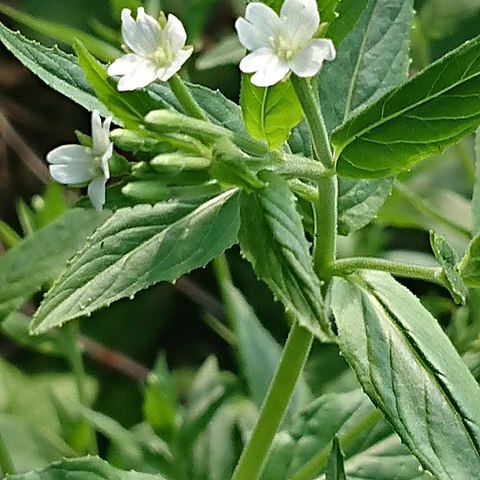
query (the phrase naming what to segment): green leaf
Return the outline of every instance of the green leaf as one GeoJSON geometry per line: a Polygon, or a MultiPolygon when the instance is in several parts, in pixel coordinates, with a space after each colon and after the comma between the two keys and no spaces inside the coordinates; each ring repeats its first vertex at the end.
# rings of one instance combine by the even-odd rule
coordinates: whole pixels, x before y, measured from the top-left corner
{"type": "Polygon", "coordinates": [[[344,457],[337,437],[335,436],[332,443],[332,446],[327,466],[326,476],[326,480],[347,480],[345,472],[344,463],[344,457]]]}
{"type": "Polygon", "coordinates": [[[250,82],[250,75],[242,75],[240,104],[246,129],[253,138],[265,141],[270,149],[276,149],[288,138],[292,128],[299,123],[303,116],[302,109],[290,81],[282,82],[269,87],[257,87],[250,82]]]}
{"type": "Polygon", "coordinates": [[[71,480],[167,480],[163,476],[156,474],[154,475],[132,471],[125,471],[119,470],[110,465],[105,461],[97,457],[90,457],[67,459],[53,463],[47,467],[41,470],[33,471],[22,474],[8,476],[12,480],[63,480],[67,478],[71,480]]]}
{"type": "Polygon", "coordinates": [[[480,233],[473,237],[463,258],[459,266],[462,279],[468,287],[480,288],[480,233]]]}
{"type": "Polygon", "coordinates": [[[48,48],[34,41],[25,38],[18,32],[13,32],[0,23],[0,40],[11,53],[26,67],[52,88],[66,96],[90,111],[97,109],[104,116],[108,116],[108,110],[99,102],[90,86],[86,81],[83,72],[76,61],[75,57],[64,52],[56,47],[48,48]]]}
{"type": "Polygon", "coordinates": [[[465,305],[466,298],[468,291],[464,284],[458,268],[458,258],[456,253],[443,236],[431,231],[430,234],[430,241],[433,253],[441,266],[447,282],[449,291],[457,304],[465,305]]]}
{"type": "Polygon", "coordinates": [[[475,136],[475,181],[473,190],[472,201],[472,209],[473,219],[472,234],[475,235],[480,232],[480,129],[477,129],[475,136]]]}
{"type": "MultiPolygon", "coordinates": [[[[232,283],[224,280],[220,285],[227,315],[235,333],[238,343],[238,354],[240,366],[249,388],[251,396],[259,409],[262,404],[281,357],[281,347],[272,336],[269,331],[265,329],[257,317],[254,311],[242,294],[232,283]]],[[[290,402],[289,413],[295,412],[304,406],[311,396],[304,379],[300,377],[290,402]]]]}
{"type": "Polygon", "coordinates": [[[3,4],[0,4],[0,12],[9,17],[15,21],[40,33],[71,46],[75,40],[79,40],[97,57],[105,61],[111,61],[121,55],[121,51],[114,47],[110,44],[82,31],[69,26],[36,17],[30,15],[3,4]]]}
{"type": "Polygon", "coordinates": [[[346,279],[334,277],[331,289],[331,306],[338,330],[338,342],[344,356],[354,369],[362,386],[375,404],[380,408],[404,442],[419,460],[425,469],[432,473],[436,478],[457,479],[475,478],[480,467],[480,390],[475,380],[436,321],[420,303],[416,297],[387,274],[376,272],[365,272],[360,275],[346,279]]]}
{"type": "Polygon", "coordinates": [[[279,432],[276,436],[262,476],[262,480],[274,480],[291,478],[298,474],[300,478],[311,478],[322,471],[322,466],[310,468],[309,462],[322,452],[325,452],[323,465],[323,469],[327,462],[329,447],[333,437],[344,428],[356,424],[367,415],[371,415],[373,408],[367,397],[358,389],[346,393],[326,394],[315,400],[293,417],[287,430],[279,432]],[[305,475],[308,468],[309,475],[305,475]]]}
{"type": "Polygon", "coordinates": [[[55,278],[63,269],[67,262],[83,244],[90,233],[107,218],[108,213],[104,212],[100,214],[92,210],[73,209],[49,225],[35,232],[26,239],[19,242],[12,248],[0,257],[0,319],[20,307],[22,303],[41,288],[43,284],[55,278]]]}
{"type": "Polygon", "coordinates": [[[333,41],[335,45],[339,45],[341,42],[357,23],[362,13],[365,9],[368,3],[368,0],[341,0],[338,5],[337,8],[338,17],[332,21],[327,30],[326,35],[329,38],[333,41]]]}
{"type": "Polygon", "coordinates": [[[331,138],[335,148],[335,157],[338,161],[338,170],[340,174],[353,177],[368,178],[386,176],[403,171],[413,164],[432,154],[440,152],[463,137],[474,131],[480,122],[480,98],[477,94],[480,89],[480,37],[466,43],[431,65],[415,77],[397,89],[393,90],[349,120],[334,132],[331,138]]]}
{"type": "Polygon", "coordinates": [[[159,203],[153,206],[143,205],[117,210],[104,225],[95,232],[46,296],[32,322],[32,330],[36,333],[42,333],[65,322],[92,312],[122,298],[134,296],[137,292],[161,281],[172,281],[193,269],[203,266],[216,256],[235,243],[239,226],[237,195],[235,190],[229,190],[199,206],[174,202],[159,203]]]}
{"type": "Polygon", "coordinates": [[[220,39],[220,40],[199,56],[195,64],[197,70],[205,70],[224,65],[232,64],[237,65],[245,55],[245,48],[240,44],[237,34],[230,34],[220,39]]]}
{"type": "Polygon", "coordinates": [[[159,107],[154,100],[151,98],[147,92],[142,90],[138,91],[118,92],[116,87],[116,83],[113,79],[109,77],[103,65],[98,62],[80,42],[76,41],[74,46],[78,59],[78,61],[84,72],[87,80],[95,91],[99,99],[116,118],[120,119],[123,124],[128,128],[135,128],[148,112],[159,107]]]}
{"type": "Polygon", "coordinates": [[[363,227],[372,221],[383,204],[390,194],[393,186],[393,178],[388,178],[376,180],[356,180],[340,178],[339,184],[338,201],[338,232],[342,235],[346,235],[363,227]]]}
{"type": "MultiPolygon", "coordinates": [[[[410,32],[413,15],[413,0],[370,0],[356,26],[341,43],[338,47],[335,61],[324,65],[318,79],[320,102],[328,131],[330,131],[347,120],[354,112],[372,103],[388,90],[401,84],[408,78],[410,32]]],[[[352,2],[346,2],[352,7],[352,2]]]]}
{"type": "Polygon", "coordinates": [[[271,172],[265,171],[258,174],[261,180],[268,182],[268,186],[252,194],[244,194],[241,198],[241,226],[239,237],[242,254],[251,262],[257,276],[268,285],[274,294],[283,304],[288,312],[292,313],[302,325],[319,338],[324,339],[328,336],[328,325],[324,315],[320,283],[313,269],[313,262],[310,252],[310,247],[304,235],[301,218],[295,207],[295,198],[285,180],[271,172]]]}

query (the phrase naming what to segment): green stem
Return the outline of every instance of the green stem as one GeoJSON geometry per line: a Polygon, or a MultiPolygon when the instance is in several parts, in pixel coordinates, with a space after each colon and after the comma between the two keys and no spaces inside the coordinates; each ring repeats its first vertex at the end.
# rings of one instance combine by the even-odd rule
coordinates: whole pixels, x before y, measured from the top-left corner
{"type": "MultiPolygon", "coordinates": [[[[376,410],[372,410],[343,435],[338,438],[344,450],[348,449],[361,434],[364,434],[367,429],[379,421],[382,417],[381,411],[376,410]]],[[[327,464],[330,451],[330,444],[312,458],[288,480],[310,480],[324,470],[327,464]]]]}
{"type": "Polygon", "coordinates": [[[283,174],[292,176],[296,178],[301,178],[316,181],[330,174],[320,162],[311,160],[298,155],[286,155],[286,161],[277,167],[277,172],[283,174]]]}
{"type": "MultiPolygon", "coordinates": [[[[87,377],[85,371],[82,353],[78,340],[79,332],[78,322],[74,321],[69,321],[63,328],[66,345],[65,352],[66,357],[70,365],[73,375],[77,391],[79,401],[82,406],[89,406],[86,384],[87,377]]],[[[89,425],[90,445],[90,453],[95,454],[98,452],[94,429],[89,425]]]]}
{"type": "Polygon", "coordinates": [[[0,472],[5,476],[9,474],[14,474],[15,472],[14,466],[9,454],[7,447],[1,432],[0,433],[0,472]]]}
{"type": "Polygon", "coordinates": [[[259,418],[247,445],[242,454],[233,475],[232,480],[255,480],[259,477],[273,439],[282,419],[292,392],[309,353],[312,340],[312,335],[295,321],[292,326],[279,363],[261,410],[259,418]]]}
{"type": "Polygon", "coordinates": [[[330,169],[334,167],[334,162],[326,127],[321,112],[320,106],[317,101],[311,86],[308,80],[292,75],[291,82],[302,107],[309,128],[312,141],[315,158],[323,163],[326,168],[330,169]]]}
{"type": "Polygon", "coordinates": [[[450,219],[439,213],[431,206],[429,202],[419,196],[410,190],[403,183],[396,182],[394,185],[394,190],[405,200],[411,204],[416,210],[446,227],[452,231],[465,238],[469,239],[471,238],[470,231],[452,221],[450,219]]]}
{"type": "Polygon", "coordinates": [[[170,87],[175,96],[179,102],[183,109],[185,114],[198,119],[206,121],[210,121],[209,120],[204,111],[198,104],[188,88],[178,74],[174,74],[168,81],[170,87]]]}
{"type": "Polygon", "coordinates": [[[372,270],[388,272],[395,276],[425,280],[445,286],[443,271],[441,267],[432,267],[420,266],[391,261],[379,258],[359,257],[353,257],[337,260],[333,263],[332,268],[333,274],[340,275],[353,272],[357,270],[372,270]]]}

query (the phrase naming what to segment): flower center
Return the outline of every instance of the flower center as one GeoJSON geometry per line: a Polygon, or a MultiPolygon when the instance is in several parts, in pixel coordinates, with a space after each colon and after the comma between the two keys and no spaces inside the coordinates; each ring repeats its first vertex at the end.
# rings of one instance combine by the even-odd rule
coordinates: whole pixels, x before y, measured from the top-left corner
{"type": "Polygon", "coordinates": [[[292,58],[295,52],[292,47],[292,43],[289,38],[280,35],[271,39],[272,46],[279,58],[289,61],[292,58]]]}
{"type": "Polygon", "coordinates": [[[155,51],[151,56],[151,58],[155,63],[161,67],[163,67],[169,65],[172,61],[172,56],[170,51],[168,48],[158,47],[155,51]]]}

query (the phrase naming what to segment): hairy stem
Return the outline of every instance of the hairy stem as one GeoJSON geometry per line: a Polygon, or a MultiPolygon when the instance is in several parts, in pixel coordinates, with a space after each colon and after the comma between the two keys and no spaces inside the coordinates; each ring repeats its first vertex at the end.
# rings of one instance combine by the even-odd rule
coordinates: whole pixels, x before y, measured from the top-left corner
{"type": "Polygon", "coordinates": [[[186,115],[205,121],[209,121],[208,118],[203,110],[196,101],[188,88],[178,74],[174,74],[168,81],[170,87],[175,96],[179,102],[186,115]]]}

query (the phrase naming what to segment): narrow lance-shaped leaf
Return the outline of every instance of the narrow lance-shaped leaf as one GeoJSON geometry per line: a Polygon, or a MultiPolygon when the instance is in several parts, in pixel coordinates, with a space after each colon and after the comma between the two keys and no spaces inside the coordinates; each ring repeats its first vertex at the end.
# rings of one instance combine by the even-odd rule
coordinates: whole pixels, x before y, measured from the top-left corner
{"type": "Polygon", "coordinates": [[[71,480],[84,480],[87,478],[90,480],[103,480],[107,479],[116,480],[165,480],[164,476],[131,471],[123,471],[113,467],[105,461],[97,457],[90,457],[67,459],[54,463],[43,469],[15,475],[8,476],[12,480],[61,480],[68,478],[71,480]]]}
{"type": "Polygon", "coordinates": [[[117,210],[103,226],[95,232],[46,296],[32,322],[32,330],[36,333],[42,333],[67,321],[90,313],[122,298],[131,297],[141,290],[161,281],[172,281],[191,270],[205,265],[213,258],[231,246],[236,240],[239,223],[237,196],[235,190],[229,190],[199,206],[174,202],[159,203],[153,206],[143,205],[117,210]]]}
{"type": "Polygon", "coordinates": [[[265,141],[271,149],[277,148],[288,139],[291,129],[302,120],[302,110],[290,81],[282,82],[269,87],[258,87],[252,84],[248,75],[242,75],[242,81],[240,102],[244,121],[247,131],[253,138],[265,141]]]}
{"type": "Polygon", "coordinates": [[[347,279],[334,278],[331,290],[331,305],[338,330],[338,340],[342,353],[354,369],[361,384],[372,400],[383,412],[404,442],[419,460],[425,469],[441,480],[475,478],[480,470],[480,387],[436,321],[413,294],[387,274],[375,272],[365,272],[347,279]]]}
{"type": "Polygon", "coordinates": [[[295,207],[295,199],[285,180],[271,172],[265,171],[259,174],[260,179],[269,185],[251,194],[243,194],[241,202],[241,226],[239,237],[242,253],[252,264],[257,276],[269,286],[274,294],[304,327],[323,340],[328,336],[329,329],[324,314],[319,280],[313,269],[313,261],[309,251],[309,245],[304,235],[301,218],[295,207]]]}
{"type": "Polygon", "coordinates": [[[343,452],[342,452],[338,438],[335,436],[332,443],[332,446],[327,466],[326,476],[326,480],[347,480],[345,472],[343,452]]]}
{"type": "Polygon", "coordinates": [[[80,249],[89,234],[108,217],[108,212],[100,214],[92,210],[85,210],[75,209],[68,212],[58,219],[45,227],[35,232],[26,239],[18,243],[0,258],[0,320],[6,315],[20,306],[27,299],[41,288],[43,284],[59,275],[69,259],[80,249]]]}
{"type": "Polygon", "coordinates": [[[415,77],[400,87],[386,94],[376,102],[359,113],[333,132],[331,139],[335,149],[335,157],[338,162],[338,171],[342,175],[360,178],[371,178],[391,175],[406,170],[413,164],[432,154],[440,152],[466,135],[473,132],[480,122],[480,36],[458,48],[428,67],[415,77]]]}
{"type": "Polygon", "coordinates": [[[472,234],[475,235],[480,233],[480,129],[477,129],[475,136],[475,180],[472,198],[472,207],[473,221],[472,234]]]}

